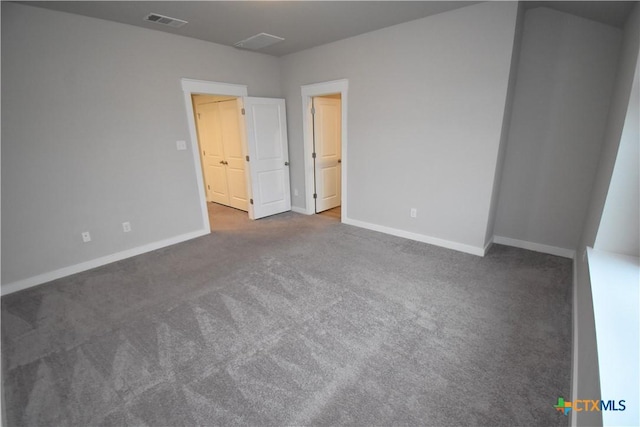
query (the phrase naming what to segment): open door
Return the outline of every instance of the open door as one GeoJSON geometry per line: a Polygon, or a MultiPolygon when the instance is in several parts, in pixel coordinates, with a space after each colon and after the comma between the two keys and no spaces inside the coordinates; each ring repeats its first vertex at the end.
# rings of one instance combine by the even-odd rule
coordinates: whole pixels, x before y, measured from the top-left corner
{"type": "Polygon", "coordinates": [[[285,99],[243,97],[245,119],[247,147],[248,151],[247,163],[250,173],[251,200],[249,207],[250,218],[257,219],[291,210],[288,151],[285,103],[285,99]]]}
{"type": "Polygon", "coordinates": [[[316,190],[316,214],[340,206],[341,200],[341,100],[333,98],[315,97],[313,101],[312,115],[313,113],[314,150],[315,154],[314,161],[315,184],[316,190]]]}

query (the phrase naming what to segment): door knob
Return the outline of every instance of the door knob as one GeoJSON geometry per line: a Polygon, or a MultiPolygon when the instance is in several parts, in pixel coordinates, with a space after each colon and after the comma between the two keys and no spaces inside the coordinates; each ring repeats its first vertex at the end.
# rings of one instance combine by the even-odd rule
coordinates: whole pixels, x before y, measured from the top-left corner
{"type": "Polygon", "coordinates": [[[224,165],[225,163],[225,162],[221,160],[219,163],[224,165]]]}
{"type": "Polygon", "coordinates": [[[287,160],[284,164],[285,166],[289,166],[289,162],[287,160]]]}
{"type": "Polygon", "coordinates": [[[341,159],[338,159],[338,163],[341,163],[341,159]]]}

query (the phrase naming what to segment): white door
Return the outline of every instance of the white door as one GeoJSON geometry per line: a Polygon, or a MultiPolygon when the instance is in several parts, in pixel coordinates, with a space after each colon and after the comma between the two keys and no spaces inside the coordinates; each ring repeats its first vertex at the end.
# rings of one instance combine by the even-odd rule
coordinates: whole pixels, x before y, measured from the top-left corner
{"type": "Polygon", "coordinates": [[[250,171],[251,195],[253,203],[249,207],[249,214],[252,219],[256,219],[291,210],[288,158],[288,144],[287,140],[285,103],[284,99],[261,98],[243,97],[245,113],[246,136],[249,160],[248,165],[250,171]]]}
{"type": "Polygon", "coordinates": [[[331,98],[313,97],[314,119],[315,167],[316,193],[316,213],[340,206],[341,202],[341,100],[331,98]]]}
{"type": "Polygon", "coordinates": [[[197,130],[201,153],[207,199],[209,201],[229,205],[229,198],[226,171],[224,161],[224,151],[221,133],[217,103],[209,102],[196,105],[197,130]]]}
{"type": "Polygon", "coordinates": [[[247,189],[245,171],[245,158],[242,147],[240,112],[237,100],[218,102],[223,147],[224,149],[226,176],[228,187],[228,205],[237,209],[248,211],[248,204],[247,189]]]}

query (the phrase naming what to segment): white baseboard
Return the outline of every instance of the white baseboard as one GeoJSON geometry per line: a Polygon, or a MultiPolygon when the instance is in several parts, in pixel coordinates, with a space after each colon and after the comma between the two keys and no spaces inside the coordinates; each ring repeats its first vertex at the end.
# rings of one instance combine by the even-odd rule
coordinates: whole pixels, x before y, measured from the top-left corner
{"type": "Polygon", "coordinates": [[[152,243],[119,252],[98,258],[31,277],[7,284],[1,286],[1,294],[5,295],[35,286],[54,280],[124,259],[128,258],[175,244],[210,234],[210,230],[201,229],[197,231],[184,234],[152,243]]]}
{"type": "Polygon", "coordinates": [[[493,236],[493,242],[495,243],[534,251],[572,259],[575,257],[575,250],[563,248],[531,242],[515,239],[499,236],[493,236]]]}
{"type": "Polygon", "coordinates": [[[294,212],[307,215],[311,215],[312,213],[313,212],[309,212],[304,208],[297,207],[292,205],[291,210],[294,212]]]}
{"type": "Polygon", "coordinates": [[[430,244],[437,246],[455,250],[466,253],[479,256],[485,256],[485,248],[478,247],[451,241],[407,231],[379,225],[365,222],[344,217],[342,222],[345,224],[380,232],[408,239],[430,244]]]}
{"type": "MultiPolygon", "coordinates": [[[[578,276],[577,275],[577,261],[575,256],[573,262],[573,276],[572,299],[572,357],[571,380],[571,401],[573,402],[578,399],[578,349],[579,325],[577,315],[578,308],[577,297],[578,276]]],[[[577,422],[576,411],[571,410],[569,415],[570,415],[569,425],[572,427],[577,427],[577,422]]]]}
{"type": "Polygon", "coordinates": [[[492,245],[493,245],[494,241],[494,238],[493,235],[485,245],[484,248],[484,255],[482,256],[486,255],[492,245]]]}

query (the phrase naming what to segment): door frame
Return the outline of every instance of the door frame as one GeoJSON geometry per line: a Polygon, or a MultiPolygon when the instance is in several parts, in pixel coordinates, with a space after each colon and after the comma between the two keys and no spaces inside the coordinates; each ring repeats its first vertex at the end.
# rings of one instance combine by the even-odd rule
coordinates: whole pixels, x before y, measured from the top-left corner
{"type": "Polygon", "coordinates": [[[224,95],[233,96],[241,98],[248,96],[246,85],[241,85],[182,78],[181,83],[184,97],[187,119],[191,142],[190,146],[192,153],[199,198],[202,223],[203,228],[207,230],[211,230],[209,219],[204,183],[203,171],[201,165],[201,161],[193,105],[191,96],[195,94],[214,95],[224,95]]]}
{"type": "Polygon", "coordinates": [[[302,104],[303,129],[304,143],[303,143],[305,175],[305,214],[310,215],[315,214],[313,194],[314,190],[314,165],[312,156],[313,150],[313,118],[311,114],[312,102],[312,98],[319,96],[340,93],[341,97],[341,157],[342,161],[341,180],[341,222],[345,222],[347,210],[347,180],[348,172],[347,145],[347,111],[348,79],[337,80],[301,86],[302,104]]]}

